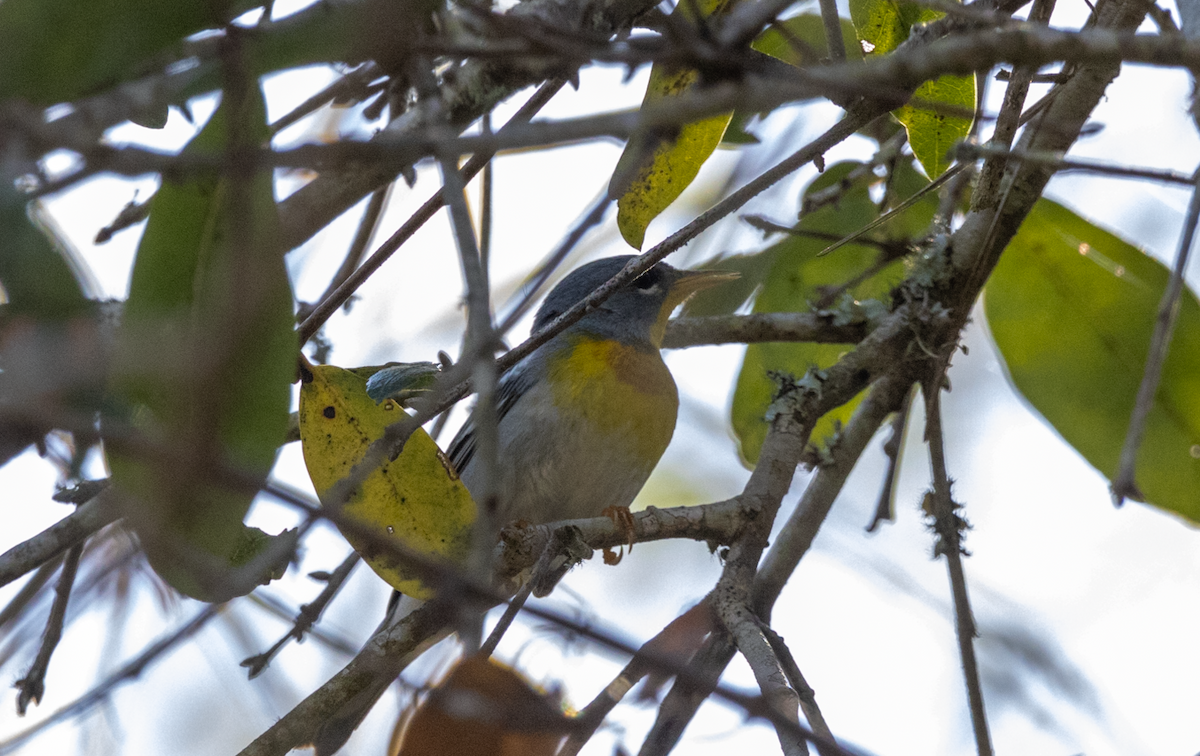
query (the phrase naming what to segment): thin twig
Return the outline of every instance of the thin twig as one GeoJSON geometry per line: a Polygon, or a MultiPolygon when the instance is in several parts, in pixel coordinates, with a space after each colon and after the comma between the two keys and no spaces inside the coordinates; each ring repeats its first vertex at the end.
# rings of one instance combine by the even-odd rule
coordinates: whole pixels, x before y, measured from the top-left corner
{"type": "MultiPolygon", "coordinates": [[[[490,281],[490,265],[493,229],[493,213],[494,209],[493,198],[494,161],[488,161],[483,168],[480,183],[479,249],[481,264],[486,280],[490,281]]],[[[481,120],[481,128],[486,133],[490,133],[492,129],[492,114],[488,111],[481,120]]]]}
{"type": "MultiPolygon", "coordinates": [[[[476,451],[472,461],[478,472],[472,481],[471,496],[476,505],[476,518],[472,530],[472,544],[468,570],[486,574],[499,526],[497,520],[498,494],[499,439],[496,391],[499,372],[494,358],[498,342],[492,321],[490,291],[465,193],[465,183],[453,156],[445,155],[439,158],[442,173],[444,202],[448,207],[464,280],[466,284],[467,329],[462,358],[455,367],[469,371],[477,401],[471,414],[476,451]]],[[[470,621],[467,637],[460,636],[470,652],[480,641],[477,623],[470,621]]]]}
{"type": "Polygon", "coordinates": [[[586,213],[582,215],[559,244],[538,267],[517,303],[510,308],[497,327],[498,334],[502,337],[524,316],[536,301],[541,289],[568,256],[575,248],[586,233],[602,221],[613,201],[609,193],[605,190],[598,195],[586,213]]]}
{"type": "Polygon", "coordinates": [[[317,301],[324,302],[331,299],[333,295],[350,277],[358,267],[369,243],[374,236],[393,184],[389,184],[372,193],[356,231],[341,265],[330,281],[325,290],[317,301]]]}
{"type": "Polygon", "coordinates": [[[373,62],[367,62],[347,73],[307,99],[288,113],[269,125],[269,132],[274,135],[297,122],[326,104],[335,100],[353,95],[356,89],[362,90],[373,80],[385,75],[383,70],[373,62]]]}
{"type": "Polygon", "coordinates": [[[70,548],[66,555],[56,588],[55,595],[39,650],[28,672],[13,685],[19,690],[17,705],[18,715],[24,716],[30,701],[39,704],[45,691],[45,678],[51,658],[61,638],[66,615],[66,610],[84,547],[82,542],[70,548]]]}
{"type": "Polygon", "coordinates": [[[854,242],[873,229],[882,225],[918,202],[927,194],[937,190],[964,168],[966,164],[958,163],[945,171],[942,175],[917,191],[911,196],[887,212],[881,215],[854,232],[844,237],[820,251],[818,257],[827,255],[843,246],[854,242]]]}
{"type": "Polygon", "coordinates": [[[295,618],[293,627],[265,652],[249,657],[241,662],[240,666],[248,668],[248,679],[253,679],[263,672],[274,658],[288,642],[294,639],[298,642],[302,642],[305,635],[319,619],[323,612],[341,588],[347,578],[360,559],[358,552],[351,552],[326,580],[326,585],[312,602],[301,606],[295,618]]]}
{"type": "Polygon", "coordinates": [[[50,527],[25,541],[14,546],[0,556],[0,586],[5,585],[32,570],[116,520],[119,514],[110,490],[106,490],[50,527]]]}
{"type": "MultiPolygon", "coordinates": [[[[295,620],[298,611],[287,606],[277,598],[264,591],[256,591],[243,598],[265,612],[286,622],[291,622],[295,620]]],[[[346,638],[331,634],[317,626],[309,628],[307,635],[332,650],[347,657],[353,657],[359,647],[357,643],[352,643],[346,638]]]]}
{"type": "Polygon", "coordinates": [[[1145,500],[1136,483],[1137,456],[1148,417],[1153,407],[1180,307],[1180,300],[1184,287],[1184,275],[1200,215],[1200,168],[1194,176],[1195,185],[1171,276],[1160,301],[1144,372],[1121,453],[1117,472],[1112,484],[1112,497],[1119,507],[1126,498],[1145,500]]]}
{"type": "MultiPolygon", "coordinates": [[[[742,655],[750,667],[766,701],[785,721],[799,725],[799,695],[788,683],[788,678],[771,644],[763,632],[764,623],[756,617],[748,605],[717,600],[716,605],[719,618],[729,631],[742,655]]],[[[784,756],[808,756],[809,752],[805,742],[783,728],[777,727],[777,735],[784,756]]]]}
{"type": "Polygon", "coordinates": [[[847,56],[842,35],[841,23],[836,0],[819,0],[819,7],[824,29],[828,52],[832,61],[836,63],[845,62],[847,56]]]}
{"type": "MultiPolygon", "coordinates": [[[[343,303],[393,254],[443,206],[444,195],[439,191],[432,196],[339,287],[315,307],[298,329],[301,343],[306,342],[343,303]]],[[[505,125],[501,132],[513,125],[529,121],[561,88],[566,82],[557,78],[543,84],[505,125]]],[[[470,180],[491,158],[493,153],[480,153],[473,156],[462,168],[463,180],[470,180]]]]}
{"type": "Polygon", "coordinates": [[[962,532],[968,525],[957,513],[959,506],[952,499],[944,449],[944,439],[940,411],[940,396],[945,366],[944,360],[939,365],[935,374],[924,386],[926,409],[926,440],[929,446],[933,478],[933,493],[934,528],[939,538],[935,553],[946,557],[956,616],[956,632],[978,756],[991,756],[993,752],[974,647],[974,638],[978,635],[971,611],[962,561],[962,532]]]}
{"type": "Polygon", "coordinates": [[[864,529],[868,532],[874,532],[882,522],[894,520],[894,492],[903,453],[903,442],[912,404],[913,392],[911,389],[906,395],[900,407],[894,415],[891,424],[891,434],[883,446],[883,450],[888,459],[888,464],[884,478],[884,482],[871,523],[864,529]]]}
{"type": "Polygon", "coordinates": [[[846,323],[834,323],[832,317],[811,312],[785,312],[781,313],[756,313],[748,315],[725,315],[679,318],[669,322],[663,344],[663,348],[674,349],[708,345],[774,342],[803,342],[841,344],[856,343],[864,338],[870,326],[865,318],[846,323]]]}
{"type": "Polygon", "coordinates": [[[62,561],[61,557],[42,564],[26,582],[17,593],[0,612],[0,632],[4,629],[8,624],[21,615],[25,608],[49,581],[62,561]]]}
{"type": "Polygon", "coordinates": [[[223,604],[210,604],[185,625],[151,645],[134,659],[79,698],[50,715],[40,722],[0,743],[0,755],[13,752],[42,731],[60,722],[81,714],[107,699],[113,690],[127,680],[135,679],[149,666],[156,661],[166,652],[195,633],[223,608],[223,604]]]}
{"type": "MultiPolygon", "coordinates": [[[[651,639],[642,645],[624,668],[577,716],[578,727],[572,732],[555,756],[575,756],[593,736],[609,714],[638,682],[655,670],[655,666],[651,661],[652,657],[678,658],[678,666],[686,665],[702,645],[704,637],[712,632],[714,619],[707,601],[702,601],[673,620],[651,639]]],[[[648,691],[643,691],[643,696],[651,695],[648,691]]]]}
{"type": "Polygon", "coordinates": [[[1049,166],[1061,171],[1082,171],[1121,178],[1144,179],[1172,184],[1194,186],[1193,176],[1170,170],[1119,166],[1091,161],[1064,158],[1062,155],[1024,152],[1017,150],[1008,150],[998,146],[963,143],[957,148],[956,157],[961,160],[973,160],[985,158],[1001,158],[1007,160],[1032,163],[1049,166]]]}
{"type": "MultiPolygon", "coordinates": [[[[791,686],[799,698],[800,705],[813,731],[832,741],[837,742],[816,701],[815,692],[804,677],[790,649],[779,634],[760,620],[759,628],[767,640],[791,686]]],[[[822,746],[818,744],[818,751],[825,755],[822,746]]]]}

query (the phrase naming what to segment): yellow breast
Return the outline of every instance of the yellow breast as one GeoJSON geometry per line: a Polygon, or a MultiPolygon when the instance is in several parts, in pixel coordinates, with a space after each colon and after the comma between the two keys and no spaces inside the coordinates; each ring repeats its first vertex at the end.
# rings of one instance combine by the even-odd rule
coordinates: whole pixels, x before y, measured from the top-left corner
{"type": "Polygon", "coordinates": [[[560,412],[573,414],[621,443],[631,443],[639,458],[655,465],[672,437],[678,409],[678,395],[674,381],[657,350],[645,350],[610,340],[599,340],[586,336],[574,335],[567,338],[570,346],[554,356],[548,366],[548,376],[554,389],[554,401],[560,412]]]}

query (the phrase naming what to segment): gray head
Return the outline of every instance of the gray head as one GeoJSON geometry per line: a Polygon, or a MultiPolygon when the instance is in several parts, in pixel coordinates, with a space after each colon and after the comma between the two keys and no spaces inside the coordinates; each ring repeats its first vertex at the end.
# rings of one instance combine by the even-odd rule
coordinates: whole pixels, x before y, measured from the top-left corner
{"type": "MultiPolygon", "coordinates": [[[[681,271],[661,261],[632,282],[623,287],[568,329],[639,346],[660,347],[667,320],[673,309],[695,292],[734,277],[725,272],[707,271],[681,271]]],[[[539,330],[583,299],[623,269],[634,256],[624,255],[596,260],[572,271],[550,293],[536,314],[533,331],[539,330]]]]}

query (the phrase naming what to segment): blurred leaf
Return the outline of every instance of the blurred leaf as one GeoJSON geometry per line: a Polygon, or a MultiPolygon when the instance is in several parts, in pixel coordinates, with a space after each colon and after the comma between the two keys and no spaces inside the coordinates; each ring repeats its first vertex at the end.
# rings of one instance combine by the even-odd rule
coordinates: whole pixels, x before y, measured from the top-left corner
{"type": "MultiPolygon", "coordinates": [[[[984,305],[990,329],[1013,385],[1058,433],[1106,477],[1115,474],[1146,359],[1159,301],[1170,275],[1166,267],[1138,249],[1055,202],[1040,199],[1008,247],[985,288],[984,305]]],[[[1149,503],[1200,523],[1200,303],[1189,289],[1182,298],[1177,325],[1137,459],[1136,481],[1149,503]]]]}
{"type": "Polygon", "coordinates": [[[5,317],[27,316],[38,319],[65,320],[82,313],[89,307],[77,273],[73,270],[68,257],[33,221],[29,214],[29,199],[14,186],[12,177],[0,170],[0,233],[4,241],[0,249],[0,283],[6,296],[5,317]]]}
{"type": "MultiPolygon", "coordinates": [[[[636,136],[628,142],[615,168],[612,181],[629,186],[617,199],[618,209],[617,224],[625,241],[637,250],[641,248],[648,225],[672,203],[693,181],[704,163],[718,146],[733,116],[731,112],[684,125],[675,133],[668,135],[655,133],[636,136]]],[[[696,86],[700,79],[699,71],[654,63],[642,107],[667,98],[681,95],[696,86]]],[[[693,7],[704,18],[724,11],[737,0],[698,0],[694,3],[680,3],[673,12],[685,18],[693,17],[693,7]]],[[[610,194],[617,188],[610,182],[610,194]]]]}
{"type": "Polygon", "coordinates": [[[395,731],[403,733],[397,756],[554,756],[563,737],[575,724],[563,715],[554,697],[532,687],[519,673],[494,660],[473,656],[461,661],[432,692],[405,724],[405,714],[395,731]]]}
{"type": "MultiPolygon", "coordinates": [[[[969,133],[973,118],[953,115],[954,112],[973,113],[975,106],[975,83],[973,75],[963,76],[943,76],[919,86],[912,97],[922,105],[906,105],[894,111],[894,115],[907,128],[910,146],[930,178],[938,178],[952,163],[946,156],[950,148],[969,133]]],[[[884,55],[892,51],[908,38],[911,27],[918,23],[927,23],[942,17],[944,13],[904,0],[850,0],[850,12],[858,37],[869,48],[868,57],[884,55]]]]}
{"type": "MultiPolygon", "coordinates": [[[[817,255],[834,240],[853,233],[879,216],[864,184],[849,188],[836,205],[826,206],[805,216],[796,228],[822,236],[790,236],[761,254],[768,255],[772,265],[754,305],[754,312],[813,311],[813,304],[834,287],[842,286],[865,274],[866,279],[848,288],[847,296],[829,308],[831,319],[854,305],[855,300],[886,299],[891,288],[903,278],[903,261],[895,260],[873,274],[866,275],[880,260],[881,250],[874,245],[848,244],[826,256],[817,255]]],[[[811,368],[829,368],[849,347],[841,345],[796,343],[766,343],[748,345],[732,402],[731,419],[744,462],[754,465],[769,426],[764,418],[776,386],[768,372],[779,372],[801,377],[811,368]]],[[[811,438],[815,445],[825,445],[834,434],[837,424],[846,422],[862,395],[823,417],[815,427],[811,438]]],[[[807,188],[809,193],[839,184],[858,164],[846,162],[831,166],[807,188]]]]}
{"type": "MultiPolygon", "coordinates": [[[[823,22],[818,13],[802,13],[775,24],[762,33],[752,44],[752,48],[797,67],[816,64],[829,57],[823,22]]],[[[848,63],[862,62],[862,50],[854,26],[849,20],[841,19],[842,36],[848,63]]]]}
{"type": "Polygon", "coordinates": [[[735,111],[721,139],[719,146],[735,148],[750,144],[757,144],[761,141],[756,135],[749,131],[747,125],[756,114],[741,111],[735,111]]]}
{"type": "Polygon", "coordinates": [[[238,0],[176,0],[167,3],[156,0],[5,0],[0,3],[0,98],[18,97],[36,105],[50,105],[71,100],[114,83],[132,74],[138,65],[197,31],[217,27],[261,3],[238,0]]]}
{"type": "MultiPolygon", "coordinates": [[[[432,593],[419,582],[417,571],[382,545],[390,541],[421,553],[460,563],[467,557],[471,543],[471,526],[475,518],[475,504],[445,455],[423,429],[417,429],[405,444],[401,455],[372,472],[340,511],[369,529],[376,537],[367,539],[347,530],[342,533],[383,580],[404,594],[427,599],[432,593]]],[[[366,379],[348,370],[331,366],[313,366],[302,382],[299,415],[301,440],[306,466],[318,495],[322,496],[361,460],[368,447],[382,436],[387,426],[404,418],[404,411],[390,398],[379,405],[366,392],[366,379]]]]}
{"type": "MultiPolygon", "coordinates": [[[[278,229],[270,170],[251,174],[199,175],[182,182],[167,177],[152,201],[148,223],[139,246],[120,332],[112,393],[129,410],[133,425],[174,452],[170,460],[111,453],[114,480],[128,495],[128,519],[138,531],[152,566],[166,581],[188,596],[215,602],[232,598],[213,565],[238,566],[265,548],[269,537],[242,524],[254,494],[220,485],[212,468],[221,461],[264,481],[286,433],[290,395],[298,351],[290,286],[278,242],[278,229]]],[[[229,95],[184,152],[211,153],[224,149],[231,138],[244,147],[264,143],[267,133],[261,92],[253,86],[235,102],[229,95]]],[[[272,565],[272,576],[283,566],[272,565]]]]}

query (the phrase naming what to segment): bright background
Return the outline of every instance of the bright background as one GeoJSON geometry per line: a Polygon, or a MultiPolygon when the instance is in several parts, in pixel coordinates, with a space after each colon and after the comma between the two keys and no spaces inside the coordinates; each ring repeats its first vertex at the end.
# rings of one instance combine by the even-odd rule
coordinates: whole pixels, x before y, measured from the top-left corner
{"type": "MultiPolygon", "coordinates": [[[[944,400],[949,468],[969,520],[967,575],[981,636],[977,644],[997,753],[1185,756],[1200,751],[1200,543],[1193,528],[1139,503],[1114,510],[1103,477],[1057,437],[1010,389],[978,312],[950,374],[954,389],[944,400]]],[[[809,554],[789,584],[774,615],[838,738],[880,756],[973,752],[943,561],[931,560],[932,538],[917,507],[929,477],[919,406],[911,419],[897,492],[897,522],[866,535],[884,470],[883,433],[863,457],[809,554]]],[[[49,731],[28,744],[22,753],[233,754],[342,666],[379,621],[389,588],[361,565],[318,626],[342,651],[314,638],[288,647],[262,676],[249,682],[237,662],[270,646],[289,623],[241,599],[199,633],[83,719],[49,731]]],[[[352,309],[335,314],[326,328],[333,363],[347,366],[431,359],[439,348],[457,354],[463,323],[461,276],[445,213],[428,224],[361,289],[352,309]]],[[[606,185],[622,145],[603,141],[496,158],[492,274],[495,301],[502,306],[606,185]]],[[[739,492],[747,477],[728,429],[728,404],[743,349],[732,345],[666,353],[683,399],[675,440],[637,503],[664,506],[720,500],[739,492]]],[[[639,644],[707,592],[721,568],[702,543],[639,544],[615,569],[588,562],[546,602],[639,644]]],[[[161,596],[146,577],[133,580],[123,611],[110,602],[72,606],[72,622],[48,672],[46,698],[23,721],[14,714],[15,692],[0,704],[1,740],[86,692],[99,679],[201,609],[196,601],[161,596]]],[[[1128,65],[1093,115],[1103,129],[1079,143],[1073,155],[1190,172],[1200,161],[1200,142],[1185,110],[1191,83],[1181,72],[1128,65]]],[[[1174,254],[1188,196],[1181,188],[1075,174],[1054,178],[1046,194],[1167,261],[1174,254]]],[[[684,197],[649,228],[647,249],[714,201],[824,130],[840,116],[832,105],[785,107],[752,128],[763,144],[716,154],[684,197]]],[[[48,207],[92,268],[102,297],[124,297],[141,225],[96,248],[90,240],[130,199],[149,197],[158,182],[100,177],[50,201],[48,207]]],[[[530,621],[509,632],[498,654],[581,708],[614,676],[626,660],[530,621]]],[[[30,451],[0,470],[7,527],[0,537],[4,549],[42,530],[69,511],[51,500],[57,471],[30,451]]],[[[554,99],[540,117],[557,118],[637,106],[649,72],[594,66],[554,99]]],[[[677,753],[778,752],[774,731],[710,701],[690,727],[677,753]]],[[[315,300],[336,268],[362,211],[361,204],[288,257],[298,299],[315,300]]],[[[320,525],[307,541],[298,567],[261,592],[294,610],[321,590],[307,572],[333,569],[349,551],[335,531],[320,525]]],[[[654,716],[653,702],[636,702],[636,690],[585,752],[609,755],[619,743],[635,753],[654,716]]],[[[669,260],[678,267],[763,245],[758,233],[731,217],[669,260]]],[[[333,79],[334,70],[313,68],[272,77],[264,83],[273,120],[333,79]]],[[[370,131],[357,112],[324,110],[280,135],[278,145],[370,131]]],[[[415,189],[397,184],[375,240],[379,242],[439,187],[436,169],[423,163],[415,189]]],[[[380,755],[402,699],[397,685],[342,752],[380,755]]],[[[749,204],[742,212],[794,218],[800,190],[816,173],[810,165],[749,204]]],[[[30,664],[48,605],[28,614],[25,645],[15,648],[0,638],[0,675],[15,681],[30,664]]],[[[178,149],[195,129],[176,112],[161,132],[122,125],[110,140],[178,149]]],[[[627,252],[610,215],[568,263],[627,252]]],[[[294,512],[262,500],[248,520],[272,533],[297,521],[294,512]]],[[[310,491],[297,444],[281,453],[276,477],[310,491]]],[[[826,163],[870,157],[872,142],[855,137],[828,153],[826,163]]],[[[1088,11],[1082,1],[1060,2],[1053,24],[1077,28],[1088,11]]],[[[749,668],[735,660],[725,682],[746,689],[755,687],[749,668]]],[[[800,473],[778,519],[783,523],[808,477],[800,473]]],[[[306,175],[280,174],[281,197],[302,184],[306,175]]],[[[213,111],[213,98],[200,98],[192,108],[199,124],[213,111]]],[[[438,665],[426,661],[406,674],[418,680],[438,665]]],[[[523,101],[523,94],[498,110],[499,124],[523,101]]],[[[1003,88],[991,84],[988,107],[998,108],[1003,88]]],[[[20,581],[0,590],[0,603],[14,596],[20,581]]],[[[528,319],[509,338],[514,345],[528,333],[528,319]]],[[[1200,264],[1193,261],[1188,280],[1200,282],[1200,264]]]]}

